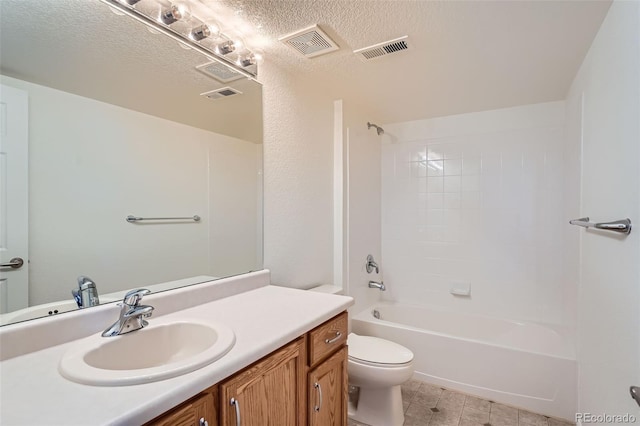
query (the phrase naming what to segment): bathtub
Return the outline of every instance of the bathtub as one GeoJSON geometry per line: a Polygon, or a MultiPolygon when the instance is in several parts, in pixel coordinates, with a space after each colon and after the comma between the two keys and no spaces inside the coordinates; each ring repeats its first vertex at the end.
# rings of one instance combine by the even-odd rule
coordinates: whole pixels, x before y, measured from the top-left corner
{"type": "Polygon", "coordinates": [[[568,335],[550,327],[534,323],[512,321],[484,316],[452,312],[436,308],[398,304],[380,303],[352,317],[352,332],[384,338],[398,343],[411,349],[414,354],[415,378],[424,381],[498,402],[550,416],[574,420],[576,405],[577,377],[574,345],[568,335]],[[379,312],[380,320],[374,317],[373,310],[379,312]]]}

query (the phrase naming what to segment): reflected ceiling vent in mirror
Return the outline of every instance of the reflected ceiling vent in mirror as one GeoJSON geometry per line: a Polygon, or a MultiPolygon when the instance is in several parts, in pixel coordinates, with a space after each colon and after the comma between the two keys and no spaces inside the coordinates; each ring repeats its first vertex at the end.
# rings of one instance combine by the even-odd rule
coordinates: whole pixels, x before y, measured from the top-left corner
{"type": "Polygon", "coordinates": [[[339,46],[325,33],[316,25],[300,30],[285,36],[280,37],[279,41],[292,48],[305,57],[311,58],[338,50],[339,46]]]}
{"type": "Polygon", "coordinates": [[[224,83],[228,83],[244,77],[242,74],[236,72],[230,68],[224,65],[217,62],[211,62],[196,66],[197,70],[218,81],[224,83]]]}
{"type": "Polygon", "coordinates": [[[225,87],[223,88],[217,89],[207,92],[200,94],[210,100],[215,100],[229,97],[237,95],[241,95],[243,93],[236,89],[229,87],[225,87]]]}
{"type": "Polygon", "coordinates": [[[409,49],[408,36],[404,36],[393,40],[387,41],[353,51],[362,61],[367,61],[391,54],[407,50],[409,49]]]}

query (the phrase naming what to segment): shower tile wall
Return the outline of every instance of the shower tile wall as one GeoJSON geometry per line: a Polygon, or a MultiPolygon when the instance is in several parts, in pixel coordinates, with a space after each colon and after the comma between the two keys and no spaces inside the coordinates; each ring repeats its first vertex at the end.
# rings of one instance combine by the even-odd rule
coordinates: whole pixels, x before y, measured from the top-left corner
{"type": "Polygon", "coordinates": [[[541,104],[388,125],[384,126],[388,136],[382,147],[382,244],[386,298],[411,303],[421,303],[512,318],[538,320],[560,324],[564,322],[563,262],[562,237],[567,218],[563,217],[564,102],[541,104]],[[463,288],[471,284],[471,297],[454,296],[449,293],[450,287],[463,288]]]}

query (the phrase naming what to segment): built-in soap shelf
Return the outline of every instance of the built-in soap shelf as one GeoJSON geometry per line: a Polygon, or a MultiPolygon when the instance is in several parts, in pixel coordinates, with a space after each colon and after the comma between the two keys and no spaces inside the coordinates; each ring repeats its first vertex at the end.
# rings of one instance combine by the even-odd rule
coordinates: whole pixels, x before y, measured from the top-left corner
{"type": "Polygon", "coordinates": [[[470,297],[471,293],[470,287],[472,283],[464,281],[450,281],[450,289],[449,291],[451,295],[462,297],[470,297]]]}

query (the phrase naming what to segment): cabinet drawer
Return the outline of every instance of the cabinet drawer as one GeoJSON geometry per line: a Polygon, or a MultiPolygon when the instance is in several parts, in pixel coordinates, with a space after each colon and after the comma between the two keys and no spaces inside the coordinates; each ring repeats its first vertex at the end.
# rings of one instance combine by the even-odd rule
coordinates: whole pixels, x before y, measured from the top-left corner
{"type": "Polygon", "coordinates": [[[309,334],[309,363],[311,367],[341,347],[347,340],[348,317],[346,311],[335,317],[314,329],[309,334]]]}
{"type": "Polygon", "coordinates": [[[217,426],[217,414],[214,405],[214,394],[217,394],[217,389],[215,393],[204,393],[188,402],[180,405],[169,412],[162,415],[148,423],[144,426],[204,426],[205,424],[209,426],[217,426]]]}

